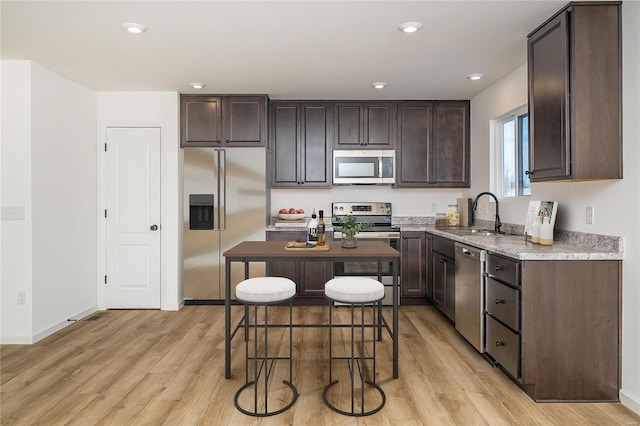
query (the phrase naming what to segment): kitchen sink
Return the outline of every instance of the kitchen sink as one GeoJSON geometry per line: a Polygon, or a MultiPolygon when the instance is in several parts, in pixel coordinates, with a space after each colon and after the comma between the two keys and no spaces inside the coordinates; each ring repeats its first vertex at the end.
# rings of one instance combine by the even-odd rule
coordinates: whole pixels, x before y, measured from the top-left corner
{"type": "Polygon", "coordinates": [[[442,229],[448,232],[458,235],[465,236],[469,235],[474,236],[492,236],[496,235],[496,231],[486,229],[468,228],[456,228],[450,227],[452,228],[442,229]]]}

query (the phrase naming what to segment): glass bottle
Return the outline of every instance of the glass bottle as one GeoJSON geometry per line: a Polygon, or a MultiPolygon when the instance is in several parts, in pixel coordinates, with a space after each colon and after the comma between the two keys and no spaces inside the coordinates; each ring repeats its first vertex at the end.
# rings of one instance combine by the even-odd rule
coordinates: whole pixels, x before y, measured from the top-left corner
{"type": "Polygon", "coordinates": [[[318,221],[316,218],[316,214],[314,210],[311,216],[312,218],[307,227],[307,241],[308,245],[316,246],[318,243],[318,221]]]}
{"type": "Polygon", "coordinates": [[[318,215],[319,213],[317,232],[317,242],[318,246],[324,246],[326,242],[325,227],[324,217],[323,214],[323,210],[319,210],[318,215]]]}

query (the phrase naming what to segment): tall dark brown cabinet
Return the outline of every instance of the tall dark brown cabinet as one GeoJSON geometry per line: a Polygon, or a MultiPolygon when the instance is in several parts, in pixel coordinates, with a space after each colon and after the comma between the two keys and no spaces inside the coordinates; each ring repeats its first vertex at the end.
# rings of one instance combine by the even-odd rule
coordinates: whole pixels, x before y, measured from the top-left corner
{"type": "Polygon", "coordinates": [[[330,187],[332,183],[331,174],[331,163],[333,119],[333,104],[326,102],[273,101],[270,108],[270,123],[271,187],[330,187]]]}
{"type": "Polygon", "coordinates": [[[528,42],[529,121],[530,125],[530,181],[565,180],[614,179],[622,178],[621,102],[621,14],[620,2],[573,2],[563,9],[529,35],[528,42]]]}

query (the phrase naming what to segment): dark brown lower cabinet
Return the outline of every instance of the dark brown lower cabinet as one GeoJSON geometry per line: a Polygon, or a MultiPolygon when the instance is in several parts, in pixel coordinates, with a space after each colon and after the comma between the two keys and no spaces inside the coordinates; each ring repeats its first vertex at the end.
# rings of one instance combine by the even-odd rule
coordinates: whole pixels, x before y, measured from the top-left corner
{"type": "MultiPolygon", "coordinates": [[[[288,278],[294,281],[297,287],[297,292],[294,301],[294,305],[311,305],[324,304],[328,303],[324,293],[324,286],[326,282],[333,277],[333,266],[331,262],[311,262],[289,261],[267,262],[267,274],[271,276],[280,276],[288,278]]],[[[287,231],[271,231],[266,233],[268,241],[283,241],[283,246],[285,241],[293,241],[302,233],[287,231]]]]}
{"type": "Polygon", "coordinates": [[[401,236],[401,277],[400,281],[401,289],[401,303],[404,305],[422,305],[427,304],[426,294],[427,254],[427,241],[425,232],[403,232],[401,236]]]}
{"type": "Polygon", "coordinates": [[[435,235],[432,235],[431,257],[432,261],[431,269],[432,285],[432,301],[435,307],[439,309],[450,321],[455,322],[455,242],[446,238],[435,235]]]}
{"type": "Polygon", "coordinates": [[[621,262],[616,260],[575,261],[521,261],[521,385],[534,401],[618,401],[620,386],[620,346],[621,262]]]}

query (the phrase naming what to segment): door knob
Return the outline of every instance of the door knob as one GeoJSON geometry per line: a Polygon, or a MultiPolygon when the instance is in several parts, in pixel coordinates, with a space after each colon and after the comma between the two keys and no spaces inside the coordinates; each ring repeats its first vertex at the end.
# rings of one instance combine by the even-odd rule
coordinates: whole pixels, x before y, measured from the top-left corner
{"type": "Polygon", "coordinates": [[[156,231],[158,228],[158,226],[154,224],[155,225],[151,225],[150,228],[151,231],[156,231]]]}

